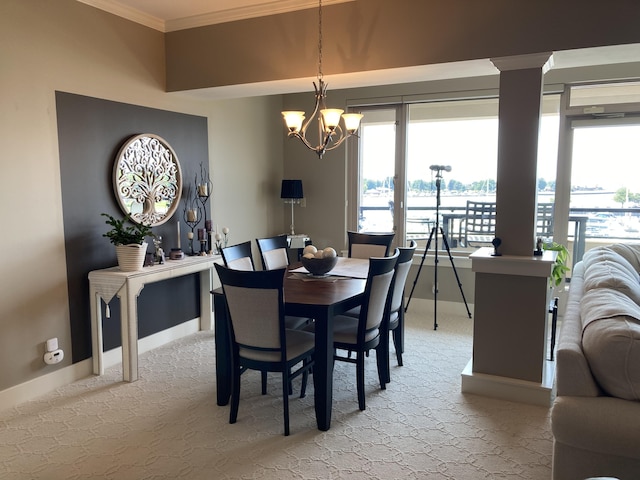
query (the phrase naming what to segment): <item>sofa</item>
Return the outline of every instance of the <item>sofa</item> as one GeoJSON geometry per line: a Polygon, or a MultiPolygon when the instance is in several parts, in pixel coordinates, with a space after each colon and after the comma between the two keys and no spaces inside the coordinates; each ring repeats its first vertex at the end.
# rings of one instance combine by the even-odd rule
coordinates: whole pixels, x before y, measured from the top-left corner
{"type": "Polygon", "coordinates": [[[590,249],[573,269],[565,314],[562,318],[556,351],[556,393],[551,412],[553,445],[552,479],[557,480],[582,480],[589,477],[608,476],[626,480],[640,480],[640,275],[640,245],[616,244],[590,249]]]}

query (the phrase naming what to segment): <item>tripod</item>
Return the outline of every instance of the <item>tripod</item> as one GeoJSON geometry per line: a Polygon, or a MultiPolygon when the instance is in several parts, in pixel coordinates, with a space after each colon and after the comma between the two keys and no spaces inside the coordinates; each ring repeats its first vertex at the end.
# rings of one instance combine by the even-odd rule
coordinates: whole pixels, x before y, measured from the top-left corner
{"type": "Polygon", "coordinates": [[[408,310],[409,304],[419,277],[428,251],[432,242],[435,238],[434,259],[434,330],[438,328],[437,321],[437,306],[438,284],[438,265],[439,261],[438,254],[438,233],[441,233],[443,245],[446,250],[467,311],[469,318],[472,318],[461,284],[451,253],[447,238],[440,224],[439,210],[440,206],[441,183],[442,177],[442,170],[450,171],[452,167],[448,166],[433,165],[429,168],[436,172],[436,218],[434,227],[431,230],[421,261],[418,271],[414,280],[412,288],[405,307],[405,312],[408,310]]]}

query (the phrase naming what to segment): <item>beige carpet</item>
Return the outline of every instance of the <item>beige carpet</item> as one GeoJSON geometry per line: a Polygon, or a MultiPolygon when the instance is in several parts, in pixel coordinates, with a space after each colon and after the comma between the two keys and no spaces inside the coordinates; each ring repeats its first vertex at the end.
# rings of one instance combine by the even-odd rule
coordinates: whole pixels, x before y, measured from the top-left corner
{"type": "Polygon", "coordinates": [[[284,479],[541,479],[550,479],[552,442],[549,409],[460,393],[460,374],[472,355],[472,321],[464,315],[454,316],[438,313],[438,331],[433,331],[433,320],[428,313],[418,311],[412,304],[408,316],[405,367],[398,367],[392,359],[392,381],[385,392],[377,388],[374,356],[367,359],[367,411],[358,411],[354,365],[338,362],[335,369],[332,429],[324,433],[315,428],[312,384],[305,399],[291,398],[291,435],[284,438],[279,380],[275,375],[269,378],[269,395],[260,396],[260,376],[253,371],[244,375],[238,423],[228,424],[229,408],[215,405],[213,332],[200,332],[140,356],[140,381],[122,384],[120,367],[109,368],[104,376],[88,378],[57,390],[54,394],[0,413],[0,478],[5,479],[284,479]]]}

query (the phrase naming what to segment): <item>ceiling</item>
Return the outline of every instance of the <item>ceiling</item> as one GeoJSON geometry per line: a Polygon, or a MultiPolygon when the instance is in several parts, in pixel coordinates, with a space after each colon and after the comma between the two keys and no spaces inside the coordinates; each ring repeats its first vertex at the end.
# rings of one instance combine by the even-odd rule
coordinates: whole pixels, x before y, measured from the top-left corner
{"type": "MultiPolygon", "coordinates": [[[[157,30],[167,32],[213,24],[318,7],[318,0],[76,0],[157,30]]],[[[331,87],[337,89],[416,82],[420,79],[434,80],[493,75],[499,73],[489,59],[432,65],[339,75],[332,75],[330,79],[331,87]]],[[[591,48],[553,53],[553,68],[557,69],[606,64],[637,62],[640,57],[640,44],[591,48]]],[[[188,94],[208,99],[235,98],[310,91],[313,77],[272,82],[201,89],[188,94]]],[[[355,0],[322,0],[323,6],[355,0]]]]}
{"type": "MultiPolygon", "coordinates": [[[[156,29],[165,32],[250,18],[318,7],[318,0],[77,0],[84,3],[156,29]]],[[[328,5],[349,2],[355,0],[323,0],[323,5],[328,5]]]]}

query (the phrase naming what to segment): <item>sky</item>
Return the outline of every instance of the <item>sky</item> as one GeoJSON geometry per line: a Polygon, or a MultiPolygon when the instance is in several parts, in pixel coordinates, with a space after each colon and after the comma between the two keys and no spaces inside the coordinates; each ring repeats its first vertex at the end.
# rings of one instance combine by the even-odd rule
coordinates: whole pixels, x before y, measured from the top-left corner
{"type": "MultiPolygon", "coordinates": [[[[407,179],[411,181],[421,178],[428,181],[432,179],[431,165],[451,166],[451,172],[443,172],[443,181],[456,180],[466,184],[487,178],[496,179],[497,157],[497,119],[480,119],[437,122],[414,122],[409,127],[407,179]]],[[[635,192],[640,192],[640,126],[621,126],[576,128],[574,132],[574,157],[572,169],[572,182],[573,186],[596,187],[611,190],[626,187],[635,192]]],[[[365,179],[382,179],[393,175],[394,149],[394,129],[392,125],[369,125],[363,129],[363,156],[366,160],[362,173],[365,179]]],[[[554,180],[557,160],[558,130],[558,116],[544,116],[541,124],[538,176],[548,181],[554,180]]]]}

